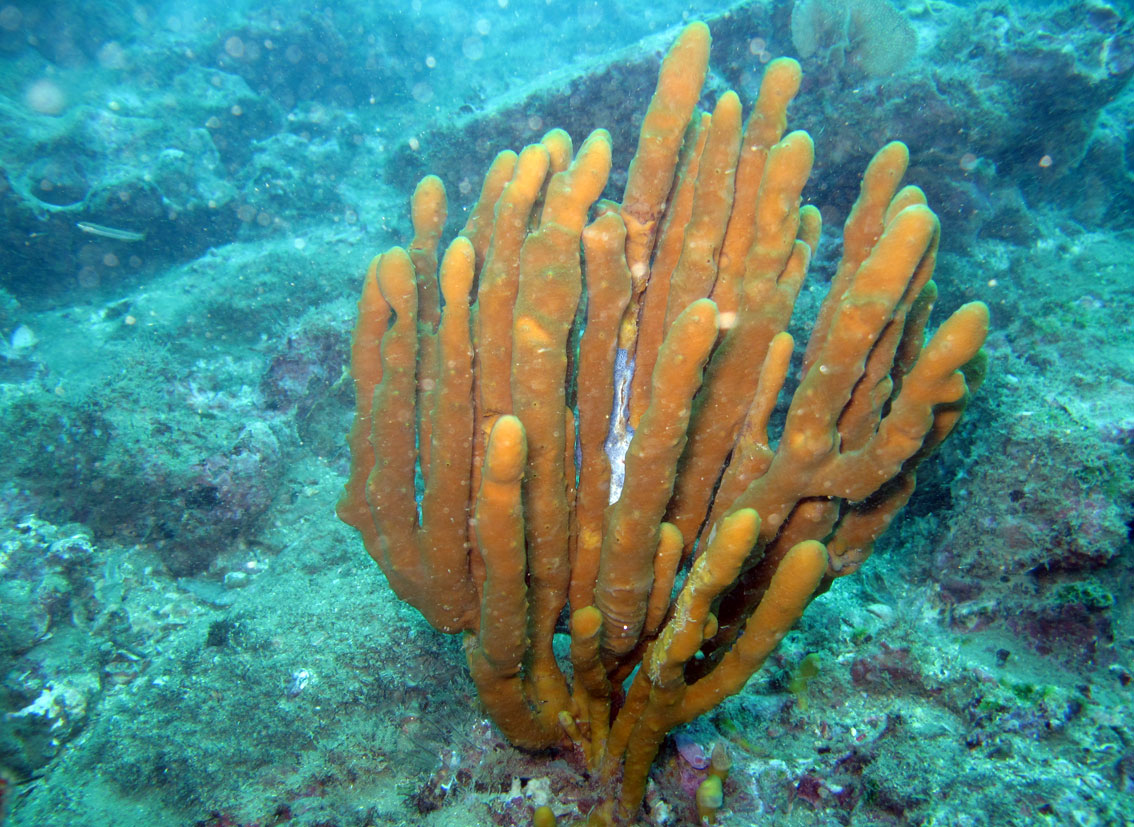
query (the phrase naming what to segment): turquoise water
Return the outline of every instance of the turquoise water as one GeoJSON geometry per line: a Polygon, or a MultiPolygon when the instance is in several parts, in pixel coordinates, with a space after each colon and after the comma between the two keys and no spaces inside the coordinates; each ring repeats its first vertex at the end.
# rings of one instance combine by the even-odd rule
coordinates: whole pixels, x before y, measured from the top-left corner
{"type": "MultiPolygon", "coordinates": [[[[816,160],[802,200],[820,209],[824,227],[791,321],[795,370],[842,251],[841,231],[872,153],[894,139],[910,147],[908,182],[920,187],[941,221],[933,327],[967,301],[989,305],[988,374],[952,437],[918,469],[916,490],[857,576],[835,580],[742,691],[662,745],[638,824],[696,824],[697,752],[723,742],[732,759],[718,824],[1122,824],[1134,821],[1134,600],[1134,356],[1129,323],[1134,310],[1134,20],[1124,4],[804,0],[767,3],[467,2],[289,4],[0,2],[0,739],[0,823],[16,825],[527,825],[543,803],[569,825],[601,797],[576,753],[527,754],[508,745],[479,706],[459,638],[439,634],[397,596],[334,509],[351,466],[346,440],[356,403],[347,364],[359,288],[371,257],[412,237],[408,198],[423,174],[438,174],[450,199],[446,244],[464,222],[494,156],[563,127],[578,146],[593,128],[610,130],[614,163],[603,197],[620,201],[661,56],[686,22],[705,20],[714,38],[702,109],[733,88],[748,114],[769,61],[798,58],[804,75],[787,127],[810,132],[816,160]]],[[[796,379],[772,417],[774,447],[796,379]]],[[[566,662],[566,617],[555,643],[566,662]]]]}

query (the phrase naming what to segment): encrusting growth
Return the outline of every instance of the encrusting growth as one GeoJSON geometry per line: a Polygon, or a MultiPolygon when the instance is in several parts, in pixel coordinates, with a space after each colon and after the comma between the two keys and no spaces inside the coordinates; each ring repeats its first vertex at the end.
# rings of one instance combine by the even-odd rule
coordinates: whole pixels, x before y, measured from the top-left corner
{"type": "Polygon", "coordinates": [[[914,488],[916,466],[951,432],[980,376],[989,312],[980,302],[964,305],[925,342],[940,224],[918,188],[898,188],[909,158],[904,145],[891,142],[871,161],[844,231],[843,257],[806,346],[802,370],[777,441],[768,433],[794,344],[786,328],[820,233],[819,211],[800,202],[813,159],[812,140],[802,131],[785,135],[787,106],[800,86],[799,64],[784,58],[768,64],[754,110],[744,123],[736,94],[723,94],[711,116],[695,111],[710,56],[708,28],[696,22],[683,31],[663,62],[621,204],[600,200],[611,168],[610,136],[599,129],[574,154],[567,134],[557,129],[532,146],[498,155],[465,226],[437,261],[447,204],[439,178],[425,178],[413,196],[414,241],[376,257],[366,274],[351,354],[358,406],[350,437],[353,465],[337,513],[358,531],[396,593],[442,632],[463,634],[470,672],[487,712],[509,740],[524,749],[576,748],[607,795],[590,824],[632,821],[643,801],[649,769],[666,734],[738,692],[831,579],[856,571],[914,488]],[[569,681],[551,645],[566,609],[571,641],[569,681]]]}

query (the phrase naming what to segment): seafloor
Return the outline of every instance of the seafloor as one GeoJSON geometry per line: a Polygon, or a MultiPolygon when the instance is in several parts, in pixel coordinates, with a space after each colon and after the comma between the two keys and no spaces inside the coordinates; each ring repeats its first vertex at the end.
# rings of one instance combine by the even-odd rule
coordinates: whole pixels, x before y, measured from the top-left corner
{"type": "MultiPolygon", "coordinates": [[[[612,129],[616,169],[624,169],[662,52],[683,20],[702,15],[714,30],[713,90],[733,86],[749,104],[766,58],[799,52],[791,30],[792,2],[723,4],[531,2],[296,5],[14,1],[0,7],[0,803],[9,825],[526,825],[537,802],[574,813],[587,796],[570,756],[527,756],[506,745],[481,716],[457,640],[440,636],[395,596],[333,508],[347,471],[352,388],[343,372],[360,273],[374,252],[408,239],[407,193],[427,169],[443,175],[456,211],[468,207],[490,155],[564,125],[578,141],[594,125],[612,129]]],[[[814,134],[818,160],[806,197],[824,210],[827,230],[793,326],[802,341],[838,256],[838,231],[869,153],[893,137],[911,145],[911,180],[925,189],[943,221],[937,317],[973,298],[992,307],[991,370],[960,429],[921,473],[915,496],[862,572],[822,595],[747,690],[680,734],[706,746],[723,739],[733,758],[720,825],[1114,825],[1134,823],[1134,508],[1134,108],[1132,20],[1120,4],[910,1],[896,4],[919,38],[915,58],[881,72],[868,20],[850,48],[820,34],[791,123],[814,134]]],[[[692,824],[696,775],[681,752],[667,745],[655,767],[647,824],[692,824]]]]}

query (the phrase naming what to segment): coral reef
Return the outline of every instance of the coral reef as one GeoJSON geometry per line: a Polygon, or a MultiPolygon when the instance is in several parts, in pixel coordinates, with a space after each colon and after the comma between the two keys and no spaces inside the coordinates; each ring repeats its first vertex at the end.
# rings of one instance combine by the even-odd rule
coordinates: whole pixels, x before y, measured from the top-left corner
{"type": "MultiPolygon", "coordinates": [[[[936,319],[975,299],[990,305],[992,370],[953,436],[919,469],[917,488],[861,569],[818,597],[742,691],[667,737],[652,764],[639,821],[652,827],[694,822],[711,751],[723,743],[731,759],[719,824],[951,824],[971,819],[1010,825],[1134,823],[1134,553],[1134,366],[1127,329],[1134,312],[1134,191],[1128,9],[1120,3],[895,2],[919,38],[917,55],[884,78],[798,55],[789,31],[793,2],[613,1],[595,4],[473,2],[293,4],[10,0],[0,5],[0,106],[8,117],[0,143],[0,717],[0,807],[6,827],[150,827],[154,824],[529,827],[538,807],[586,813],[608,794],[574,750],[535,755],[512,747],[488,719],[464,670],[460,640],[440,635],[394,593],[333,510],[350,462],[342,436],[353,416],[353,383],[343,373],[360,273],[373,253],[413,233],[404,197],[427,170],[441,175],[455,222],[478,199],[482,173],[500,150],[536,142],[556,123],[580,141],[596,127],[611,129],[612,166],[604,197],[620,199],[658,64],[683,20],[705,18],[714,37],[702,108],[730,87],[752,102],[771,62],[801,57],[804,84],[790,117],[816,140],[815,166],[801,196],[827,219],[789,331],[807,337],[841,256],[840,232],[871,154],[895,137],[910,145],[909,181],[921,186],[942,222],[936,319]]],[[[566,622],[552,640],[559,657],[570,656],[566,622]]],[[[792,379],[769,424],[781,428],[792,379]]]]}

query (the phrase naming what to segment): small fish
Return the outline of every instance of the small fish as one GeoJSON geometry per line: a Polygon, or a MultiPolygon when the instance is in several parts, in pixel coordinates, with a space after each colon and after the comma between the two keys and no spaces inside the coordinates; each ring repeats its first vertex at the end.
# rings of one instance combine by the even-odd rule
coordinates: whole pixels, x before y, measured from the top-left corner
{"type": "Polygon", "coordinates": [[[129,242],[142,241],[145,237],[144,233],[114,228],[85,221],[80,221],[75,224],[82,232],[115,240],[129,242]]]}

